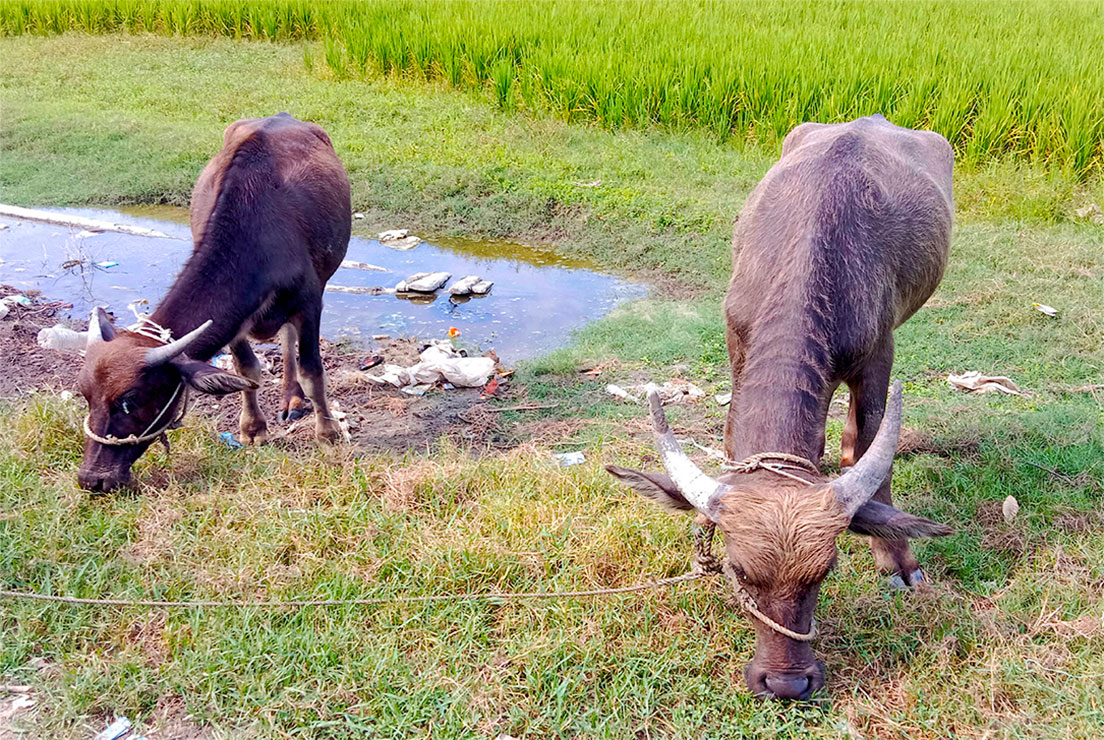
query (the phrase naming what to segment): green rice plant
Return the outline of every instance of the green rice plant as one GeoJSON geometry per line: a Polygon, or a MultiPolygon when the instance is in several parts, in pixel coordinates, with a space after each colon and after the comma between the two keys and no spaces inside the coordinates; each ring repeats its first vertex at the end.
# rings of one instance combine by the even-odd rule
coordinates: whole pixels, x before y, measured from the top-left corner
{"type": "Polygon", "coordinates": [[[514,109],[514,66],[506,59],[500,59],[491,70],[491,77],[496,100],[500,108],[506,111],[514,109]]]}
{"type": "Polygon", "coordinates": [[[1084,178],[1104,166],[1104,67],[1097,58],[1104,45],[1104,5],[1074,0],[1022,0],[959,2],[932,0],[745,1],[605,0],[454,0],[448,3],[389,0],[6,0],[0,7],[0,34],[144,32],[274,40],[323,39],[334,62],[354,67],[341,73],[439,78],[458,88],[487,92],[501,106],[550,113],[568,120],[591,120],[610,128],[659,126],[707,129],[722,137],[736,135],[770,144],[804,120],[833,122],[877,112],[902,125],[931,128],[948,137],[964,161],[976,163],[995,156],[1015,156],[1084,178]]]}

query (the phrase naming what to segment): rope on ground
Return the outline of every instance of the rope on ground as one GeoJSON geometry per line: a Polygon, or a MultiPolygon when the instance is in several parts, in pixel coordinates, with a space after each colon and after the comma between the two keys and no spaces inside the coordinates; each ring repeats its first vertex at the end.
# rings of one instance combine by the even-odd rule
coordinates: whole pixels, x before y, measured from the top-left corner
{"type": "Polygon", "coordinates": [[[237,609],[260,608],[270,609],[291,607],[295,608],[312,607],[357,606],[414,603],[539,599],[595,597],[643,591],[698,579],[710,574],[695,570],[679,576],[623,587],[554,592],[496,592],[340,599],[249,601],[225,600],[172,601],[86,598],[41,594],[32,592],[0,590],[0,598],[19,600],[51,602],[74,605],[165,608],[233,608],[237,609]]]}

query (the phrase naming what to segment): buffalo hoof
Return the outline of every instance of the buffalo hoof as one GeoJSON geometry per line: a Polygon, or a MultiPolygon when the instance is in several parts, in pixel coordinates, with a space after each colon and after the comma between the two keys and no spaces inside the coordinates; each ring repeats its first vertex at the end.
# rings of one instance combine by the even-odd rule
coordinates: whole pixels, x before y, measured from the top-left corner
{"type": "Polygon", "coordinates": [[[909,573],[907,582],[900,573],[893,574],[888,580],[889,589],[895,591],[912,590],[924,583],[925,579],[923,573],[919,568],[909,573]]]}
{"type": "Polygon", "coordinates": [[[338,442],[342,440],[343,436],[339,424],[329,420],[319,421],[316,427],[315,435],[317,440],[327,442],[338,442]]]}
{"type": "Polygon", "coordinates": [[[267,443],[269,439],[267,426],[263,424],[258,426],[252,425],[242,428],[238,437],[239,442],[246,445],[262,445],[267,443]]]}
{"type": "Polygon", "coordinates": [[[281,423],[290,423],[306,416],[310,411],[310,407],[303,398],[293,397],[287,401],[287,408],[279,412],[278,419],[281,423]]]}
{"type": "Polygon", "coordinates": [[[308,411],[305,407],[301,407],[279,412],[278,419],[281,423],[289,423],[302,418],[307,415],[308,411]]]}

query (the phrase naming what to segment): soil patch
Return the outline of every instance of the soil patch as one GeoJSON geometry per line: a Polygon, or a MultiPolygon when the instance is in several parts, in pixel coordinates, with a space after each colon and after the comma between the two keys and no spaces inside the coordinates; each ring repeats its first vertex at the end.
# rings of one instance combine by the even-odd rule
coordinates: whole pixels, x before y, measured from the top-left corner
{"type": "MultiPolygon", "coordinates": [[[[353,446],[364,451],[426,451],[443,436],[454,437],[468,447],[510,446],[510,440],[500,433],[498,415],[489,411],[479,389],[430,390],[423,396],[410,396],[393,389],[375,386],[365,382],[360,368],[368,356],[381,355],[383,362],[407,366],[417,361],[420,345],[412,339],[387,339],[371,350],[324,341],[321,347],[331,399],[348,415],[353,446]]],[[[61,322],[83,332],[88,323],[58,319],[63,307],[38,295],[29,295],[31,305],[14,307],[0,323],[0,399],[17,398],[38,391],[58,392],[74,389],[82,358],[38,347],[37,331],[61,322]]],[[[271,369],[264,372],[259,400],[268,420],[270,436],[283,445],[315,444],[312,416],[287,425],[276,420],[281,398],[281,361],[279,348],[257,349],[257,354],[271,369]]],[[[241,402],[240,394],[218,397],[192,394],[189,413],[212,418],[219,432],[237,433],[241,402]]],[[[501,379],[493,400],[519,401],[506,379],[501,379]]],[[[0,298],[18,292],[9,286],[0,286],[0,298]]]]}

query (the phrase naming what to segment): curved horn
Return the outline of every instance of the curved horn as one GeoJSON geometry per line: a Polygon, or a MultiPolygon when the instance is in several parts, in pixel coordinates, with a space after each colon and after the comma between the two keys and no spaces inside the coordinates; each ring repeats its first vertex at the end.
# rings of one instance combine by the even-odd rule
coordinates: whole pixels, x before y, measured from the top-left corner
{"type": "Polygon", "coordinates": [[[87,334],[87,348],[101,341],[109,341],[115,338],[115,329],[103,307],[96,307],[91,311],[89,322],[89,328],[87,334]]]}
{"type": "Polygon", "coordinates": [[[663,410],[658,393],[654,385],[650,385],[647,391],[656,445],[660,453],[665,469],[687,502],[700,512],[707,513],[714,498],[726,492],[729,487],[706,474],[686,455],[670,429],[663,410]]]}
{"type": "Polygon", "coordinates": [[[145,353],[145,367],[151,367],[159,366],[171,361],[182,353],[208,328],[212,325],[213,321],[209,319],[205,322],[179,339],[168,344],[150,349],[145,353]]]}
{"type": "Polygon", "coordinates": [[[837,496],[849,518],[875,494],[890,473],[897,446],[902,416],[902,387],[899,379],[892,386],[885,412],[875,438],[870,446],[854,466],[831,484],[837,496]]]}

